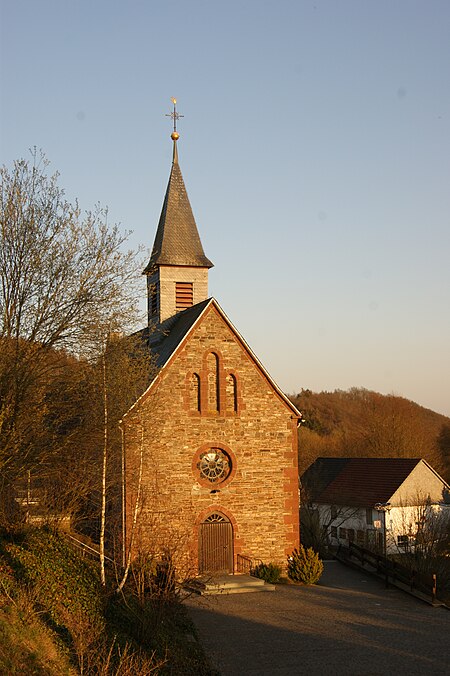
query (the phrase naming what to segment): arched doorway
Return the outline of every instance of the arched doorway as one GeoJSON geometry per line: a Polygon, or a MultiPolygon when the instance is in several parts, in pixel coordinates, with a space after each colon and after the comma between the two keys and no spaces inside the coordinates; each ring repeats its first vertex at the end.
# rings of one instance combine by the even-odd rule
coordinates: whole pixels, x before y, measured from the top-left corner
{"type": "Polygon", "coordinates": [[[223,514],[219,512],[214,512],[207,517],[200,525],[199,532],[199,573],[205,573],[209,572],[216,573],[220,572],[225,573],[233,573],[233,528],[229,519],[223,514]]]}

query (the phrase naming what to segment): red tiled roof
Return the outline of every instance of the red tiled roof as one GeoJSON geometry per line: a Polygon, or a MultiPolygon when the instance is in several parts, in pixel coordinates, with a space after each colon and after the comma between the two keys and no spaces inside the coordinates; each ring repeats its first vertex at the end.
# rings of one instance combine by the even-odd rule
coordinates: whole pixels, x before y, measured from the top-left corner
{"type": "Polygon", "coordinates": [[[318,458],[307,471],[309,483],[313,482],[314,472],[319,472],[323,476],[327,471],[327,465],[332,465],[336,470],[333,477],[328,473],[329,483],[325,486],[321,485],[319,494],[314,496],[314,501],[325,504],[367,507],[373,506],[377,503],[387,502],[406,479],[421,459],[393,458],[353,458],[341,459],[342,464],[337,465],[334,458],[318,458]]]}

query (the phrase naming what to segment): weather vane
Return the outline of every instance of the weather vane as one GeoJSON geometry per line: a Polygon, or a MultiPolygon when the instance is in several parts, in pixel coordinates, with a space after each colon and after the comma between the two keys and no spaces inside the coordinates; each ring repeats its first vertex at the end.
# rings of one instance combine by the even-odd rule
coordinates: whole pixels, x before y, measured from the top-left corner
{"type": "Polygon", "coordinates": [[[173,129],[172,138],[175,140],[179,137],[176,125],[177,125],[177,121],[182,117],[184,117],[184,115],[178,113],[176,109],[176,105],[177,101],[176,98],[172,97],[171,100],[173,104],[173,111],[170,113],[165,115],[172,118],[173,122],[173,129]]]}

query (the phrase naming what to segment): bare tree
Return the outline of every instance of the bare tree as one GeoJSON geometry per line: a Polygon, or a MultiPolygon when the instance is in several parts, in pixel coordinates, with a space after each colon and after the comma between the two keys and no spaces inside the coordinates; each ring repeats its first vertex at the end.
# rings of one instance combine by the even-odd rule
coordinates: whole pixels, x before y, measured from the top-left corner
{"type": "Polygon", "coordinates": [[[94,210],[83,214],[77,204],[68,203],[58,183],[58,174],[47,175],[48,162],[44,156],[34,151],[30,162],[23,160],[16,161],[11,169],[0,168],[0,233],[0,477],[2,485],[9,485],[24,470],[42,462],[45,450],[35,439],[43,428],[48,385],[55,371],[54,351],[63,349],[79,356],[93,356],[101,346],[98,337],[107,331],[130,330],[136,321],[138,294],[135,285],[140,264],[135,253],[123,250],[128,234],[120,232],[117,226],[109,226],[107,211],[97,206],[94,210]]]}
{"type": "MultiPolygon", "coordinates": [[[[429,497],[418,493],[412,504],[402,504],[394,521],[395,529],[398,534],[397,541],[394,543],[400,553],[409,555],[409,559],[414,562],[416,569],[427,569],[430,563],[440,557],[447,557],[450,552],[450,505],[443,502],[439,505],[431,504],[429,497]]],[[[402,557],[406,561],[408,557],[402,557]]]]}
{"type": "MultiPolygon", "coordinates": [[[[103,434],[101,471],[100,548],[101,579],[104,585],[106,581],[104,565],[105,561],[105,539],[107,535],[107,509],[110,504],[110,511],[118,515],[122,509],[121,499],[122,491],[122,440],[119,428],[119,422],[122,416],[143,392],[156,371],[149,352],[145,344],[138,334],[127,338],[112,335],[108,336],[99,366],[101,374],[103,417],[103,434]]],[[[117,519],[112,519],[110,530],[110,541],[116,539],[121,526],[117,519]]],[[[136,521],[140,505],[140,488],[142,465],[142,446],[141,448],[140,470],[138,482],[139,487],[136,508],[136,521]]]]}
{"type": "Polygon", "coordinates": [[[313,497],[308,491],[305,486],[301,486],[300,509],[300,529],[302,544],[306,547],[311,547],[323,557],[329,554],[330,539],[331,527],[338,529],[349,521],[354,521],[359,514],[359,508],[347,507],[339,505],[321,505],[314,502],[313,497]]]}
{"type": "Polygon", "coordinates": [[[129,574],[132,561],[134,541],[135,538],[139,512],[142,506],[142,482],[143,460],[143,439],[144,433],[142,424],[140,424],[141,431],[139,449],[139,466],[137,476],[136,494],[134,501],[133,512],[130,536],[124,569],[122,577],[116,589],[116,593],[120,593],[126,583],[129,574]]]}

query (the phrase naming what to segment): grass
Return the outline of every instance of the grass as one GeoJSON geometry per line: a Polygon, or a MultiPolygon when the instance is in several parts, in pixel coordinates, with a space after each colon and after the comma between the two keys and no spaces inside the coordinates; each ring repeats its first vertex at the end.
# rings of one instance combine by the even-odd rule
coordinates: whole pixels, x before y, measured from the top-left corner
{"type": "Polygon", "coordinates": [[[132,577],[121,595],[114,593],[115,579],[111,579],[108,590],[101,586],[96,566],[79,557],[59,534],[43,529],[31,529],[0,534],[0,673],[11,675],[63,675],[82,674],[86,676],[145,676],[149,674],[177,674],[211,676],[215,673],[209,665],[186,610],[176,595],[147,592],[136,593],[132,577]]]}
{"type": "Polygon", "coordinates": [[[5,596],[5,592],[3,588],[0,594],[0,673],[11,676],[38,675],[46,675],[63,676],[75,673],[71,668],[68,656],[58,643],[57,639],[29,605],[29,601],[22,592],[15,591],[15,598],[5,596]]]}

